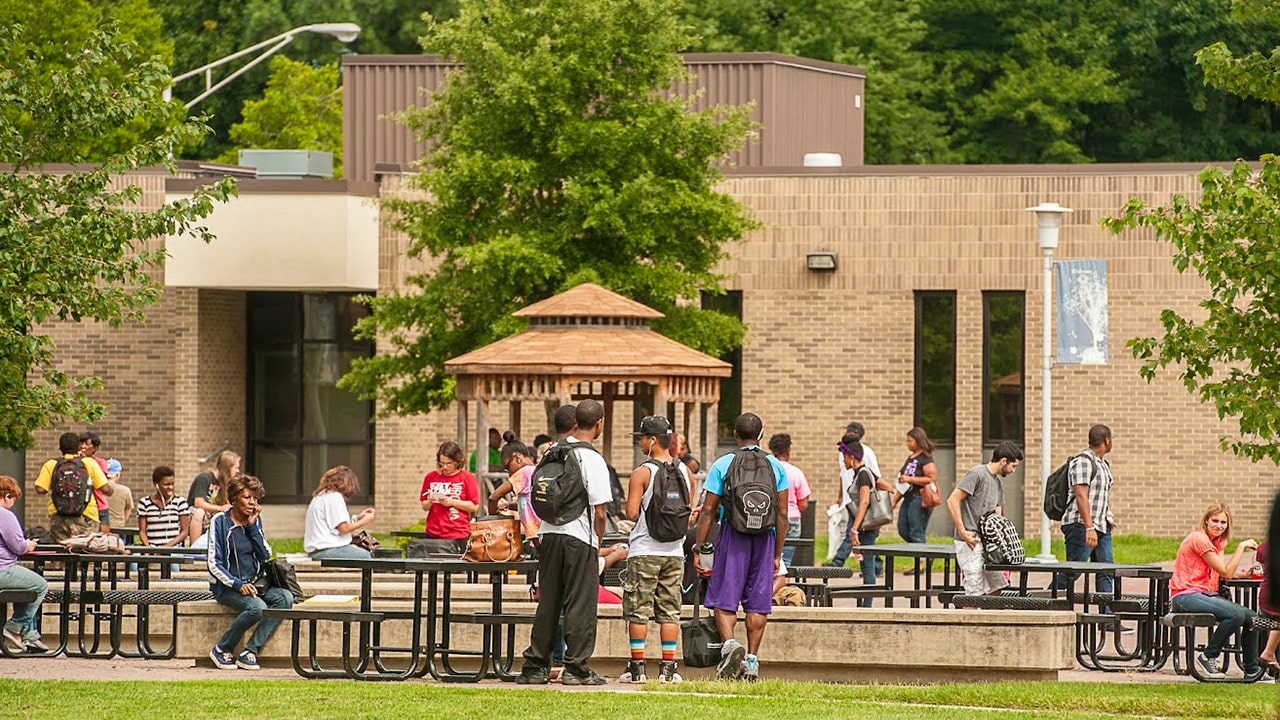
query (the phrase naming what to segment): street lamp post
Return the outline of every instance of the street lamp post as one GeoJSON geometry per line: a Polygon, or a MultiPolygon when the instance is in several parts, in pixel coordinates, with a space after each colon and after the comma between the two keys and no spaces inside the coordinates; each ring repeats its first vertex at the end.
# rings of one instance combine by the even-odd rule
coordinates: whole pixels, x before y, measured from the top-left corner
{"type": "Polygon", "coordinates": [[[170,87],[164,90],[163,97],[166,102],[172,98],[172,86],[182,81],[203,73],[205,80],[205,90],[195,98],[185,103],[186,108],[191,108],[258,64],[262,62],[285,47],[299,34],[307,32],[331,36],[343,43],[350,43],[360,35],[361,28],[353,23],[318,23],[298,27],[227,56],[172,78],[170,87]],[[214,85],[212,81],[212,71],[216,68],[255,52],[262,53],[214,85]]]}
{"type": "Polygon", "coordinates": [[[1058,238],[1064,215],[1073,211],[1056,203],[1043,202],[1039,205],[1025,209],[1036,214],[1038,228],[1037,243],[1043,254],[1043,326],[1041,452],[1041,549],[1037,559],[1051,562],[1056,559],[1051,551],[1050,520],[1043,510],[1043,500],[1046,490],[1048,477],[1052,470],[1051,447],[1051,407],[1052,327],[1053,253],[1058,244],[1058,238]]]}

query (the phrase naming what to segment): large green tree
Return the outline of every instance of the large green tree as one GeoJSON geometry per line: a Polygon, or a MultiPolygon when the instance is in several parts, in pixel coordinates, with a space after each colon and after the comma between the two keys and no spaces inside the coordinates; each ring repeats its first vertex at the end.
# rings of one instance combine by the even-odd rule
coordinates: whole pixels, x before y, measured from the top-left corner
{"type": "Polygon", "coordinates": [[[342,140],[343,116],[339,69],[336,63],[317,68],[282,56],[271,58],[271,74],[262,98],[245,102],[242,113],[243,120],[230,128],[230,138],[235,146],[220,158],[223,162],[237,163],[239,149],[296,149],[326,151],[334,154],[334,177],[342,177],[342,140]]]}
{"type": "MultiPolygon", "coordinates": [[[[1239,160],[1230,168],[1209,167],[1200,173],[1201,194],[1197,199],[1177,195],[1169,204],[1155,208],[1138,199],[1129,200],[1119,216],[1102,221],[1115,232],[1146,227],[1174,247],[1173,264],[1179,272],[1194,271],[1205,283],[1209,293],[1194,315],[1167,309],[1161,313],[1162,334],[1128,341],[1134,356],[1144,361],[1140,373],[1150,381],[1159,372],[1174,366],[1187,389],[1215,407],[1220,417],[1238,421],[1240,435],[1222,438],[1223,447],[1243,456],[1280,462],[1280,157],[1266,153],[1256,165],[1239,160]]],[[[1223,42],[1202,49],[1197,56],[1210,83],[1230,91],[1280,104],[1280,51],[1235,53],[1223,42]]],[[[1242,11],[1270,23],[1280,19],[1272,4],[1251,0],[1241,3],[1242,11]]]]}
{"type": "Polygon", "coordinates": [[[453,383],[442,369],[446,360],[517,331],[521,325],[510,312],[584,281],[593,281],[656,308],[668,315],[657,327],[666,334],[716,356],[741,342],[743,327],[738,319],[697,308],[698,293],[722,288],[715,270],[724,246],[755,225],[739,203],[714,188],[723,176],[715,163],[741,144],[750,130],[745,108],[694,111],[687,99],[663,93],[687,76],[678,54],[692,39],[677,17],[678,0],[493,0],[464,5],[458,19],[432,25],[424,47],[463,64],[426,108],[406,113],[404,121],[432,146],[412,184],[429,199],[397,199],[387,204],[410,237],[409,256],[430,259],[431,271],[408,278],[405,288],[372,299],[372,314],[358,326],[360,335],[385,341],[379,355],[356,363],[341,385],[380,400],[382,413],[415,413],[445,406],[453,400],[453,383]]]}
{"type": "Polygon", "coordinates": [[[115,326],[144,319],[144,310],[158,298],[160,287],[148,272],[162,260],[164,250],[148,248],[149,239],[187,232],[209,239],[197,222],[233,189],[226,182],[204,187],[188,200],[169,202],[155,209],[140,210],[141,186],[119,182],[120,176],[140,167],[171,163],[176,148],[199,137],[204,127],[193,121],[158,129],[140,121],[166,114],[159,90],[168,78],[167,63],[116,32],[118,25],[108,22],[106,26],[65,40],[60,54],[42,56],[23,50],[42,42],[37,30],[18,25],[0,29],[0,447],[20,449],[33,445],[33,431],[67,420],[86,423],[100,417],[105,408],[92,395],[102,385],[96,377],[72,377],[57,367],[54,344],[44,324],[50,321],[99,321],[115,326]],[[107,153],[102,149],[119,140],[120,127],[151,127],[130,145],[107,153]],[[45,170],[46,162],[77,163],[74,169],[45,170]]]}

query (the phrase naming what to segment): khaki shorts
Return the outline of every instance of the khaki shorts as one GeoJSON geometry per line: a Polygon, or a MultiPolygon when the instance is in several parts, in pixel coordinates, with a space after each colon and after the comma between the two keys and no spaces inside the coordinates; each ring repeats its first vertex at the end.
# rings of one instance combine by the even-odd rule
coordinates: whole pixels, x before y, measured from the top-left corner
{"type": "Polygon", "coordinates": [[[627,566],[622,576],[623,598],[623,617],[630,622],[647,623],[654,614],[659,623],[680,623],[681,601],[681,587],[684,561],[683,557],[639,556],[628,558],[627,566]]]}
{"type": "Polygon", "coordinates": [[[53,514],[50,518],[50,535],[53,542],[58,543],[67,538],[80,536],[99,531],[100,527],[99,523],[83,515],[72,517],[53,514]]]}

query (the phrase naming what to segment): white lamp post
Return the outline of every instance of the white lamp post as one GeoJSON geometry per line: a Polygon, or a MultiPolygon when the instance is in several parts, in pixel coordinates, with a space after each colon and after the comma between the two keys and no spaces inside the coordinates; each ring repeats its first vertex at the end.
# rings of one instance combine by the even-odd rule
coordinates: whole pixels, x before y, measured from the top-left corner
{"type": "MultiPolygon", "coordinates": [[[[1043,313],[1042,408],[1041,431],[1042,440],[1041,461],[1041,499],[1043,503],[1048,477],[1052,470],[1051,445],[1051,369],[1053,360],[1051,339],[1053,299],[1052,295],[1053,285],[1052,271],[1053,267],[1053,253],[1058,244],[1058,237],[1064,214],[1074,212],[1069,208],[1065,208],[1056,203],[1043,202],[1039,205],[1025,209],[1036,214],[1038,229],[1037,243],[1043,254],[1043,313]]],[[[1051,551],[1050,520],[1041,508],[1041,551],[1037,559],[1051,561],[1056,559],[1051,551]]]]}
{"type": "Polygon", "coordinates": [[[203,73],[205,80],[205,91],[185,104],[187,108],[191,108],[239,76],[276,53],[287,45],[299,34],[308,32],[332,36],[340,42],[349,43],[356,40],[362,29],[354,23],[318,23],[298,27],[195,69],[174,77],[169,88],[165,88],[163,96],[166,102],[172,98],[172,85],[203,73]],[[214,85],[212,81],[212,70],[244,56],[258,51],[262,53],[214,85]]]}

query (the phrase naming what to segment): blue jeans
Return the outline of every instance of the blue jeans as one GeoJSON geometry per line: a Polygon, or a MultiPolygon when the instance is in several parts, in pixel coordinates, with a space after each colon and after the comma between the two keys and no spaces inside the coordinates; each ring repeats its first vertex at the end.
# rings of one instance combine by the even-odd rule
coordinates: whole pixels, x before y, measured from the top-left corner
{"type": "MultiPolygon", "coordinates": [[[[1209,613],[1215,616],[1219,622],[1203,651],[1205,656],[1211,659],[1218,657],[1233,634],[1241,629],[1255,615],[1253,611],[1220,597],[1196,592],[1190,592],[1173,597],[1171,605],[1176,612],[1209,613]]],[[[1243,669],[1250,674],[1258,668],[1258,633],[1247,629],[1242,635],[1243,669]]]]}
{"type": "MultiPolygon", "coordinates": [[[[797,539],[801,537],[801,519],[789,519],[788,524],[788,530],[786,536],[787,539],[797,539]]],[[[790,568],[796,551],[796,546],[788,544],[784,547],[782,555],[783,562],[790,568]]]]}
{"type": "MultiPolygon", "coordinates": [[[[1091,549],[1087,547],[1085,525],[1077,522],[1062,526],[1065,542],[1067,560],[1073,562],[1090,562],[1109,563],[1114,562],[1111,534],[1098,532],[1098,545],[1091,549]]],[[[1113,589],[1113,576],[1099,574],[1095,584],[1095,591],[1101,593],[1111,593],[1113,589]]],[[[1076,573],[1061,573],[1056,576],[1057,589],[1065,589],[1076,580],[1076,573]]]]}
{"type": "Polygon", "coordinates": [[[932,507],[926,510],[922,506],[922,499],[920,493],[914,489],[905,494],[899,505],[897,526],[899,534],[905,542],[920,543],[925,543],[927,539],[927,526],[933,511],[932,507]]]}
{"type": "Polygon", "coordinates": [[[48,590],[48,584],[40,575],[22,566],[16,564],[0,571],[0,589],[29,591],[37,593],[33,603],[14,603],[13,613],[6,626],[18,633],[26,640],[37,640],[41,637],[34,629],[37,614],[48,590]]]}
{"type": "Polygon", "coordinates": [[[258,654],[274,633],[281,621],[280,619],[262,618],[262,611],[267,608],[290,608],[293,604],[293,596],[288,590],[275,587],[268,588],[262,596],[241,595],[238,591],[223,587],[222,592],[214,594],[216,601],[240,612],[227,631],[218,642],[218,647],[232,653],[250,627],[257,626],[243,649],[258,654]]]}
{"type": "MultiPolygon", "coordinates": [[[[863,585],[875,585],[877,577],[877,556],[868,553],[864,553],[860,564],[863,581],[863,585]]],[[[859,545],[874,545],[881,532],[881,527],[869,530],[863,530],[859,532],[859,545]]],[[[871,607],[872,598],[864,598],[860,600],[861,607],[871,607]]]]}
{"type": "Polygon", "coordinates": [[[371,558],[371,553],[363,548],[348,543],[348,545],[324,549],[309,553],[309,557],[314,560],[340,558],[345,559],[367,559],[371,558]]]}

